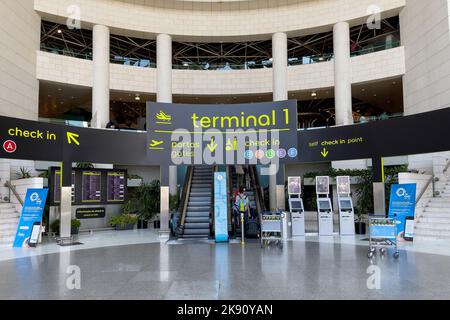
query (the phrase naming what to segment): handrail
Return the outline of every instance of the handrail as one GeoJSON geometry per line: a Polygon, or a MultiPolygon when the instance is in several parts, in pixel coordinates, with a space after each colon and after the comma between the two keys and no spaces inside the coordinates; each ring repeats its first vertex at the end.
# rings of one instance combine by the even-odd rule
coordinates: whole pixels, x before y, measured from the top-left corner
{"type": "Polygon", "coordinates": [[[193,166],[189,166],[187,174],[187,178],[184,185],[183,190],[182,202],[179,204],[181,205],[180,210],[181,215],[180,224],[180,229],[184,229],[186,214],[190,191],[193,174],[193,166]]]}
{"type": "Polygon", "coordinates": [[[450,167],[450,159],[447,159],[447,163],[443,171],[443,173],[446,173],[450,167]]]}
{"type": "Polygon", "coordinates": [[[433,198],[435,194],[434,191],[434,183],[435,177],[436,176],[432,175],[427,182],[424,188],[423,188],[416,201],[416,206],[415,204],[416,208],[418,204],[424,195],[431,183],[433,183],[433,198]]]}
{"type": "Polygon", "coordinates": [[[226,166],[227,186],[227,191],[228,189],[227,196],[227,204],[228,222],[229,220],[228,227],[228,231],[230,232],[234,231],[233,229],[234,223],[233,219],[234,219],[232,212],[231,199],[231,195],[233,191],[232,189],[231,178],[231,173],[230,166],[226,166]]]}
{"type": "Polygon", "coordinates": [[[260,197],[259,182],[257,178],[256,167],[252,166],[251,167],[251,171],[250,169],[251,176],[255,186],[255,193],[256,207],[258,215],[262,212],[261,201],[260,197]]]}
{"type": "Polygon", "coordinates": [[[15,186],[12,185],[10,181],[6,181],[5,183],[5,187],[9,188],[19,202],[22,206],[24,205],[24,201],[23,200],[18,193],[15,187],[15,186]]]}
{"type": "Polygon", "coordinates": [[[213,233],[211,233],[213,230],[215,234],[215,213],[214,215],[215,207],[215,186],[214,175],[218,170],[218,166],[213,166],[212,168],[213,174],[213,178],[211,181],[211,189],[210,208],[210,235],[213,233]]]}

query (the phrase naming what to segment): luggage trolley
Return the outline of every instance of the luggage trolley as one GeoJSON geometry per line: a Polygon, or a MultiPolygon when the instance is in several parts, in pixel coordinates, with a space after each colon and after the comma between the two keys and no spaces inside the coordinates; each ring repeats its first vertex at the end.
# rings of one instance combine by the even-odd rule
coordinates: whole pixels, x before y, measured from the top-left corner
{"type": "Polygon", "coordinates": [[[399,254],[397,242],[397,222],[396,218],[392,218],[380,217],[373,216],[369,218],[369,247],[368,258],[372,258],[376,254],[376,250],[379,248],[380,254],[385,254],[388,247],[394,247],[395,251],[393,255],[395,259],[399,259],[399,254]]]}
{"type": "Polygon", "coordinates": [[[282,230],[282,213],[263,213],[261,216],[261,249],[264,245],[277,244],[281,248],[283,247],[282,230]]]}

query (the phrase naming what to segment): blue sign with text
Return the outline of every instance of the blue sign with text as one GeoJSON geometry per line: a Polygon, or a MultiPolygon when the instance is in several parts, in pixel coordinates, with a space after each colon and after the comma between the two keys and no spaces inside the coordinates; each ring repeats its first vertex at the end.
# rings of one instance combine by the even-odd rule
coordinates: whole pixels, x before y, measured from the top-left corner
{"type": "Polygon", "coordinates": [[[216,172],[214,178],[214,195],[215,233],[215,238],[216,242],[226,242],[229,240],[228,233],[228,221],[227,198],[227,176],[225,172],[216,172]]]}
{"type": "Polygon", "coordinates": [[[42,219],[43,214],[48,192],[48,189],[28,189],[27,192],[17,230],[13,246],[16,248],[21,248],[24,246],[28,246],[28,242],[31,236],[32,231],[35,224],[40,224],[42,219]]]}
{"type": "Polygon", "coordinates": [[[389,217],[392,218],[396,217],[398,225],[397,226],[397,236],[403,236],[405,228],[405,223],[406,217],[414,217],[415,212],[416,196],[416,184],[402,184],[398,185],[392,185],[391,189],[389,211],[389,217]]]}

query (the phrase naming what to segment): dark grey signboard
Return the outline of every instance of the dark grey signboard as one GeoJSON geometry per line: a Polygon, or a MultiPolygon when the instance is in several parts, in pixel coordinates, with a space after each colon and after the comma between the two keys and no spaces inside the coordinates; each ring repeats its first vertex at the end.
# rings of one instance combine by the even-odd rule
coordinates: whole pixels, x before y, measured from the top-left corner
{"type": "Polygon", "coordinates": [[[148,151],[151,162],[154,158],[159,163],[161,158],[173,164],[260,164],[298,162],[297,125],[297,101],[288,101],[251,104],[216,105],[203,105],[148,103],[147,109],[148,151]]]}

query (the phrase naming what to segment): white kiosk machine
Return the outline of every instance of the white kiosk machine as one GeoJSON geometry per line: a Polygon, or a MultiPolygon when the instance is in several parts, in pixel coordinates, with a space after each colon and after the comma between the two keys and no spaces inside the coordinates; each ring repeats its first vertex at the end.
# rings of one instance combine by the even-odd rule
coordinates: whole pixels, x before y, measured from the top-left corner
{"type": "Polygon", "coordinates": [[[333,236],[333,212],[331,200],[329,196],[330,195],[329,180],[329,176],[318,176],[316,179],[317,208],[318,212],[319,236],[333,236]]]}
{"type": "Polygon", "coordinates": [[[288,177],[288,183],[289,205],[291,214],[292,224],[292,236],[305,236],[305,214],[303,203],[301,196],[301,177],[288,177]]]}
{"type": "Polygon", "coordinates": [[[346,176],[338,176],[337,179],[337,184],[338,202],[339,208],[340,230],[340,235],[355,235],[355,230],[354,209],[352,200],[351,196],[350,183],[350,177],[346,176]]]}

